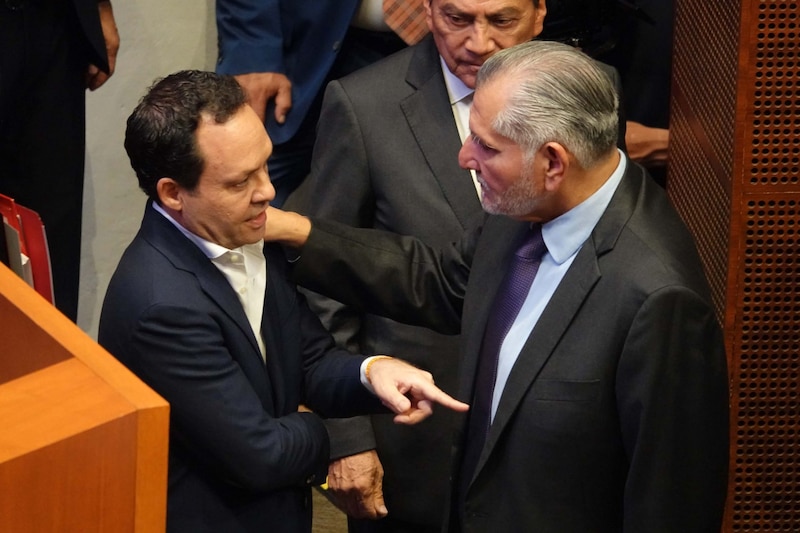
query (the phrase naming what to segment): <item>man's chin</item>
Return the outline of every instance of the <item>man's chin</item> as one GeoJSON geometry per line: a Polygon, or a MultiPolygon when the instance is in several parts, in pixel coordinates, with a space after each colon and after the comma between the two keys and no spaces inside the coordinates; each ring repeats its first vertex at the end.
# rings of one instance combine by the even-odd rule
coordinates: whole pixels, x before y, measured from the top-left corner
{"type": "Polygon", "coordinates": [[[481,204],[482,208],[486,213],[494,215],[503,214],[499,212],[499,207],[496,203],[486,200],[485,196],[482,196],[481,200],[481,204]]]}
{"type": "Polygon", "coordinates": [[[476,82],[477,76],[480,66],[471,65],[467,64],[464,64],[459,66],[456,70],[456,75],[465,85],[471,89],[474,89],[476,82]]]}

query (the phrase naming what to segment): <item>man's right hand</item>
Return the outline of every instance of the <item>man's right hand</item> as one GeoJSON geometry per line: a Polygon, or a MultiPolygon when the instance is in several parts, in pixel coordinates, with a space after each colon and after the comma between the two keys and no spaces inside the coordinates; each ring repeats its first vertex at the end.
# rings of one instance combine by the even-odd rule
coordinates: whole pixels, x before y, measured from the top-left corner
{"type": "Polygon", "coordinates": [[[263,122],[265,117],[267,103],[274,98],[275,104],[275,120],[281,124],[285,121],[286,115],[292,106],[291,87],[291,82],[284,74],[265,72],[263,73],[254,73],[242,74],[234,76],[246,94],[250,105],[263,122]]]}
{"type": "Polygon", "coordinates": [[[382,482],[384,471],[377,454],[375,450],[369,450],[364,452],[336,460],[330,463],[328,473],[328,488],[337,507],[350,516],[359,519],[378,519],[387,515],[388,511],[384,503],[382,489],[382,482]]]}

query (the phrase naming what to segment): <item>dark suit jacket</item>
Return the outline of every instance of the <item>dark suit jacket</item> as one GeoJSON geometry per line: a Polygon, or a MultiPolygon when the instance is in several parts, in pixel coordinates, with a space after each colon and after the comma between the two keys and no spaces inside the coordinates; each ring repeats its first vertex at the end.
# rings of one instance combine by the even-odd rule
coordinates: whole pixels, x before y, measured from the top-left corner
{"type": "Polygon", "coordinates": [[[102,70],[108,73],[108,62],[105,42],[100,21],[97,0],[72,0],[78,20],[81,26],[84,35],[88,44],[89,63],[94,64],[102,70]]]}
{"type": "MultiPolygon", "coordinates": [[[[726,491],[728,447],[727,373],[722,338],[693,239],[659,187],[638,166],[628,161],[628,170],[602,218],[584,244],[532,332],[512,370],[466,497],[464,516],[451,516],[452,531],[463,521],[463,531],[612,532],[719,532],[726,491]]],[[[504,217],[487,217],[485,223],[453,246],[437,251],[412,238],[314,221],[314,229],[295,270],[298,281],[338,299],[388,313],[395,318],[449,332],[462,331],[462,373],[459,397],[470,400],[479,350],[489,309],[517,235],[528,226],[504,217]]],[[[464,438],[463,430],[456,436],[454,450],[454,487],[464,438]]]]}
{"type": "MultiPolygon", "coordinates": [[[[310,175],[286,204],[286,208],[358,227],[376,228],[418,238],[432,246],[442,246],[458,238],[482,209],[470,173],[457,164],[461,142],[451,108],[437,48],[431,35],[418,44],[328,85],[319,122],[310,175]]],[[[374,438],[385,470],[384,493],[390,517],[428,525],[441,524],[448,480],[451,428],[459,415],[440,409],[431,419],[416,427],[399,427],[388,417],[373,417],[374,438]]],[[[392,353],[432,372],[438,385],[448,392],[456,393],[459,339],[369,314],[361,314],[325,298],[310,296],[310,302],[339,343],[358,353],[392,353]]],[[[340,447],[334,438],[335,455],[348,455],[374,446],[368,427],[354,421],[347,427],[337,425],[336,437],[345,443],[340,447]]],[[[612,78],[616,75],[613,69],[605,69],[612,78]]]]}
{"type": "Polygon", "coordinates": [[[110,283],[100,319],[99,342],[171,404],[167,530],[177,532],[218,532],[311,531],[310,484],[324,482],[330,451],[325,427],[316,414],[297,412],[301,402],[323,415],[349,416],[378,409],[378,402],[359,382],[359,365],[363,359],[334,348],[332,339],[285,276],[285,263],[281,251],[267,245],[268,277],[262,325],[267,363],[265,367],[243,308],[227,280],[206,256],[165,218],[148,206],[139,233],[125,252],[110,283]]]}
{"type": "Polygon", "coordinates": [[[219,45],[217,71],[223,74],[239,74],[255,72],[277,72],[285,74],[292,83],[292,107],[283,125],[277,124],[269,107],[267,114],[267,129],[273,143],[280,144],[291,138],[300,126],[314,99],[320,90],[341,46],[341,42],[359,4],[357,0],[229,0],[216,0],[216,15],[219,45]]]}
{"type": "MultiPolygon", "coordinates": [[[[482,210],[469,172],[459,167],[457,157],[461,144],[451,110],[438,55],[431,38],[327,86],[312,162],[312,173],[287,204],[287,208],[361,227],[373,227],[421,238],[430,245],[444,245],[462,234],[470,219],[482,210]]],[[[416,427],[400,427],[387,416],[373,417],[374,441],[368,420],[339,423],[335,434],[344,444],[332,441],[335,456],[348,455],[377,446],[385,472],[383,489],[390,517],[419,524],[440,525],[446,494],[452,428],[456,413],[438,409],[433,417],[416,427]]],[[[394,354],[432,372],[438,385],[450,393],[456,393],[458,337],[438,334],[423,328],[404,325],[378,316],[361,314],[327,299],[311,295],[309,301],[339,342],[354,352],[394,354]]]]}

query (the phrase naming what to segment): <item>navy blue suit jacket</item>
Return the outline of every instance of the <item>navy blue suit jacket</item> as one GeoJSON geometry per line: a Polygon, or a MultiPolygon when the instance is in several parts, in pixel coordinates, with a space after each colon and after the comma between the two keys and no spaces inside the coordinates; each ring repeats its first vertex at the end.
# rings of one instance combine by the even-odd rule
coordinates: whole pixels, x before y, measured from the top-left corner
{"type": "Polygon", "coordinates": [[[360,383],[359,366],[364,358],[339,350],[284,273],[286,264],[280,248],[265,246],[268,276],[261,333],[266,347],[266,366],[238,297],[225,278],[199,248],[149,205],[138,234],[125,252],[110,283],[100,319],[99,342],[171,404],[169,453],[168,532],[302,532],[311,530],[310,484],[324,482],[329,455],[327,430],[317,414],[297,412],[303,403],[319,414],[339,416],[380,409],[378,401],[360,383]]]}
{"type": "Polygon", "coordinates": [[[280,144],[291,138],[300,126],[314,99],[320,90],[336,57],[359,2],[354,0],[216,0],[216,13],[219,45],[217,72],[232,75],[259,72],[276,72],[285,74],[292,83],[292,107],[283,126],[276,123],[271,108],[267,109],[267,130],[274,144],[280,144]]]}

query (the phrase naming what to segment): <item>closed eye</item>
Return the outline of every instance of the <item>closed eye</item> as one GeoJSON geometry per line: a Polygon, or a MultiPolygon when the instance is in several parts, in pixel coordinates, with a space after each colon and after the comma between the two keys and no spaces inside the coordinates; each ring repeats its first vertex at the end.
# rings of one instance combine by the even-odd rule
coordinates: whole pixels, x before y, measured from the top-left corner
{"type": "Polygon", "coordinates": [[[494,148],[486,144],[478,137],[474,134],[471,134],[470,137],[473,143],[479,148],[484,151],[489,152],[497,152],[494,148]]]}

